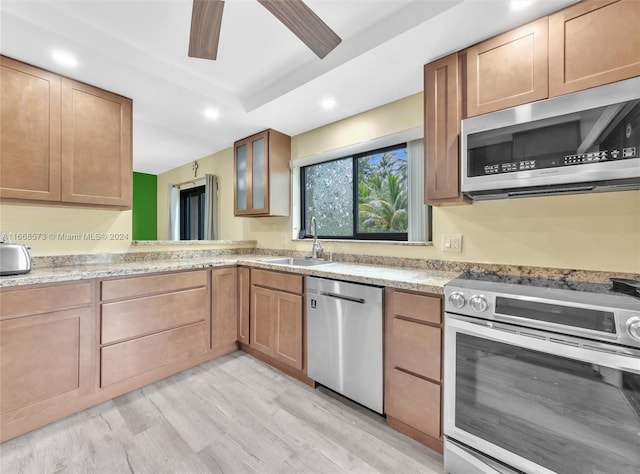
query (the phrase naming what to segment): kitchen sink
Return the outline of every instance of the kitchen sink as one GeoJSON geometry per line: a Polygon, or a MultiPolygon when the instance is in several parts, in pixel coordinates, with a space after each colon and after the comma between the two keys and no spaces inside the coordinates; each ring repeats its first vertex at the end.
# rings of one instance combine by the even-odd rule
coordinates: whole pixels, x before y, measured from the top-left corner
{"type": "Polygon", "coordinates": [[[277,264],[297,266],[313,266],[331,263],[330,261],[321,259],[316,259],[301,257],[281,257],[283,258],[266,259],[262,262],[273,264],[277,264]]]}

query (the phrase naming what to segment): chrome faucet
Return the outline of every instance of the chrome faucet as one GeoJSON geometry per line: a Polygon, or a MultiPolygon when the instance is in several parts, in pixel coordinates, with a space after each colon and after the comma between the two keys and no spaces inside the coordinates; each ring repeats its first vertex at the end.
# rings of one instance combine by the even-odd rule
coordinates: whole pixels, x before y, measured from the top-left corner
{"type": "Polygon", "coordinates": [[[318,259],[318,254],[322,252],[323,248],[320,242],[317,237],[317,221],[314,215],[311,219],[311,225],[313,232],[314,239],[313,241],[312,252],[311,259],[318,259]]]}

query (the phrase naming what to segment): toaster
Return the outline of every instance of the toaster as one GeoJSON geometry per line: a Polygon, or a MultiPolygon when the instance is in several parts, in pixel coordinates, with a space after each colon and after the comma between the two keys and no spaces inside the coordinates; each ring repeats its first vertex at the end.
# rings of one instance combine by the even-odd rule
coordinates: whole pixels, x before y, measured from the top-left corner
{"type": "Polygon", "coordinates": [[[12,243],[0,242],[0,276],[15,275],[27,273],[31,271],[31,256],[28,249],[25,245],[12,243]]]}

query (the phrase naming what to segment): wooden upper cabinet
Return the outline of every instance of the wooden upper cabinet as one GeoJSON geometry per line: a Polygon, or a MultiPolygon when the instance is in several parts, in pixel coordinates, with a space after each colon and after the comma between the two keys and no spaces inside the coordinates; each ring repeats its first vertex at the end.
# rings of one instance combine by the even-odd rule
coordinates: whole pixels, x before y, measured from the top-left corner
{"type": "Polygon", "coordinates": [[[635,0],[599,1],[585,0],[549,16],[549,67],[550,71],[549,88],[549,96],[556,96],[626,79],[640,75],[640,2],[635,0]]]}
{"type": "Polygon", "coordinates": [[[466,50],[466,68],[467,116],[469,117],[548,98],[548,20],[546,16],[538,20],[475,45],[466,50]]]}
{"type": "Polygon", "coordinates": [[[5,198],[52,201],[60,201],[60,99],[61,81],[59,76],[8,58],[0,56],[1,119],[0,132],[0,197],[5,198]]]}
{"type": "Polygon", "coordinates": [[[1,72],[0,77],[2,124],[0,128],[0,198],[27,201],[44,201],[130,208],[132,197],[132,100],[91,86],[77,82],[0,55],[1,72]]]}
{"type": "Polygon", "coordinates": [[[62,83],[62,200],[68,202],[116,206],[130,209],[132,196],[132,100],[82,83],[63,78],[62,83]]]}
{"type": "Polygon", "coordinates": [[[461,201],[459,167],[459,139],[461,115],[460,77],[459,55],[456,53],[424,66],[425,132],[425,204],[436,204],[461,201]]]}
{"type": "Polygon", "coordinates": [[[234,212],[236,216],[289,216],[289,209],[290,175],[289,166],[291,150],[291,137],[270,129],[241,140],[234,144],[234,212]]]}

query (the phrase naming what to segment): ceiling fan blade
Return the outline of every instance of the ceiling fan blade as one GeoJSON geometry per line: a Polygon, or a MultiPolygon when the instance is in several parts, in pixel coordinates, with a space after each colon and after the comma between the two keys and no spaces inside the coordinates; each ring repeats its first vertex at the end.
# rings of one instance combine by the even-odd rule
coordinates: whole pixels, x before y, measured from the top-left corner
{"type": "Polygon", "coordinates": [[[193,4],[188,56],[192,57],[215,60],[217,56],[217,52],[219,40],[224,2],[223,0],[194,0],[193,4]]]}
{"type": "Polygon", "coordinates": [[[341,42],[341,38],[301,0],[257,0],[277,18],[302,41],[321,59],[323,58],[341,42]]]}

